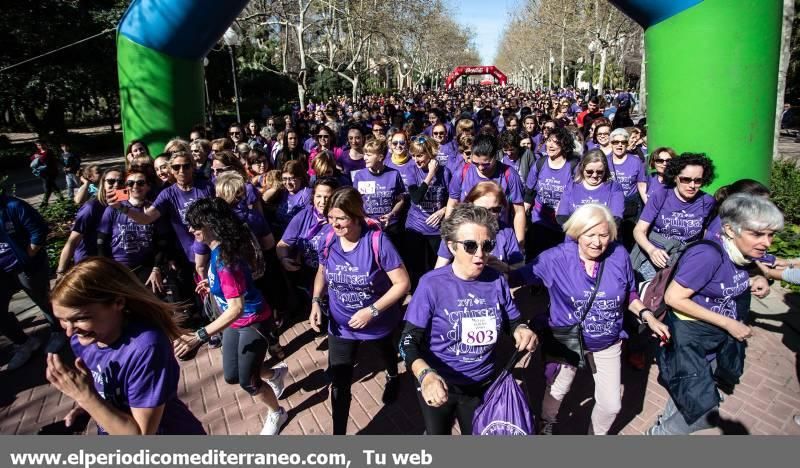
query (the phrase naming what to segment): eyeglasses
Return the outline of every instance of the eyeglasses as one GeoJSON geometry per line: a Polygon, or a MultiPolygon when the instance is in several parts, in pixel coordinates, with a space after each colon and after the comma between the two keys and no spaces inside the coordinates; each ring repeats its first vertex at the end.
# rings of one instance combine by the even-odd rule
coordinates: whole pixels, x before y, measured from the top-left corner
{"type": "Polygon", "coordinates": [[[609,142],[613,145],[627,145],[628,141],[626,140],[616,140],[609,142]]]}
{"type": "Polygon", "coordinates": [[[406,145],[406,141],[404,140],[394,140],[396,141],[392,141],[391,144],[393,146],[404,146],[406,145]]]}
{"type": "Polygon", "coordinates": [[[496,240],[486,240],[479,244],[477,241],[471,240],[466,240],[462,241],[451,241],[458,244],[462,244],[465,252],[470,255],[474,255],[477,251],[479,245],[483,254],[486,255],[490,254],[494,249],[496,245],[496,240]]]}
{"type": "Polygon", "coordinates": [[[122,185],[125,183],[125,179],[108,178],[106,179],[105,180],[106,184],[111,185],[122,185]]]}
{"type": "Polygon", "coordinates": [[[604,170],[584,170],[584,174],[589,177],[593,177],[596,175],[597,177],[601,177],[606,174],[604,170]]]}
{"type": "Polygon", "coordinates": [[[191,152],[194,153],[200,153],[200,150],[198,149],[192,149],[191,152]]]}
{"type": "Polygon", "coordinates": [[[682,176],[679,176],[678,179],[680,183],[688,185],[689,184],[693,183],[696,185],[702,185],[704,180],[702,179],[704,178],[694,178],[682,176]]]}
{"type": "Polygon", "coordinates": [[[231,131],[230,130],[229,135],[234,136],[239,135],[239,137],[242,133],[243,132],[235,131],[231,131]]]}
{"type": "Polygon", "coordinates": [[[658,158],[654,159],[654,161],[655,164],[665,164],[672,158],[658,158]]]}
{"type": "Polygon", "coordinates": [[[185,163],[183,164],[175,164],[171,165],[172,170],[176,172],[180,172],[181,170],[186,171],[190,170],[193,164],[189,163],[185,163]]]}
{"type": "Polygon", "coordinates": [[[442,136],[440,137],[446,136],[447,133],[445,132],[432,132],[432,135],[435,136],[442,136]]]}
{"type": "Polygon", "coordinates": [[[608,136],[611,134],[608,132],[598,132],[597,131],[596,136],[608,136]]]}
{"type": "Polygon", "coordinates": [[[225,172],[231,169],[230,166],[224,166],[226,167],[218,168],[213,168],[212,167],[211,172],[215,174],[220,174],[225,172]]]}
{"type": "Polygon", "coordinates": [[[147,184],[146,180],[141,179],[139,180],[129,180],[124,183],[128,187],[132,187],[136,186],[139,187],[143,187],[147,184]]]}
{"type": "Polygon", "coordinates": [[[463,152],[464,155],[468,157],[472,155],[472,151],[471,150],[467,150],[463,152]]]}
{"type": "Polygon", "coordinates": [[[330,139],[330,135],[324,134],[316,134],[317,138],[322,139],[330,139]]]}
{"type": "Polygon", "coordinates": [[[282,180],[282,182],[296,182],[298,179],[298,177],[284,177],[280,180],[282,180]]]}
{"type": "Polygon", "coordinates": [[[379,133],[383,132],[383,128],[377,128],[373,127],[372,131],[375,132],[379,132],[379,133]]]}

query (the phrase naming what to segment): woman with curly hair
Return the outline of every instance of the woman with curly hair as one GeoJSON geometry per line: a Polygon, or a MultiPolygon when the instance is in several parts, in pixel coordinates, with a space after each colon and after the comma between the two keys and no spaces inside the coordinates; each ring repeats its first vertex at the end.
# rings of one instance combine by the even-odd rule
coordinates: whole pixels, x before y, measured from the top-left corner
{"type": "Polygon", "coordinates": [[[212,335],[223,332],[223,369],[225,381],[230,384],[239,384],[247,393],[261,401],[268,409],[261,435],[276,435],[287,419],[286,411],[277,404],[284,388],[284,379],[289,369],[284,363],[262,373],[262,367],[268,346],[269,321],[272,311],[261,292],[255,286],[251,271],[254,266],[249,264],[255,257],[254,249],[249,232],[226,202],[219,198],[205,198],[196,201],[189,209],[185,216],[196,241],[206,244],[211,250],[211,254],[207,279],[200,282],[196,289],[211,294],[219,307],[221,314],[209,324],[191,333],[185,333],[176,341],[175,352],[180,357],[191,352],[203,343],[207,343],[212,335]]]}
{"type": "Polygon", "coordinates": [[[647,203],[633,231],[633,236],[637,244],[631,253],[634,268],[643,280],[653,279],[657,270],[667,267],[685,245],[703,237],[703,232],[709,224],[715,204],[714,198],[700,189],[708,184],[714,179],[714,166],[711,160],[702,153],[683,153],[680,157],[669,161],[665,170],[664,177],[665,190],[654,193],[647,203]]]}

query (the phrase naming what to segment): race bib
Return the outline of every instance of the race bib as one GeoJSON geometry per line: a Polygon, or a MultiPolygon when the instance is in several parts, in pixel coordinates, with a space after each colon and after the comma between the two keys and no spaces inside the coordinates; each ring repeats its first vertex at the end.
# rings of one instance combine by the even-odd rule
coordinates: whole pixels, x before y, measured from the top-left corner
{"type": "Polygon", "coordinates": [[[376,185],[375,181],[362,181],[358,183],[358,191],[363,195],[372,195],[376,193],[376,185]]]}
{"type": "Polygon", "coordinates": [[[497,343],[497,324],[496,317],[484,316],[479,317],[463,317],[461,320],[461,343],[465,345],[476,346],[485,346],[497,343]]]}

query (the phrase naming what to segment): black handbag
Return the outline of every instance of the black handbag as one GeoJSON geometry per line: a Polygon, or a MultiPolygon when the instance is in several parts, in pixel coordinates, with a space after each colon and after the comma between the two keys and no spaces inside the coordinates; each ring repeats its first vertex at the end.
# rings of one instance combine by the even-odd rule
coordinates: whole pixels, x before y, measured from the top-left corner
{"type": "Polygon", "coordinates": [[[582,369],[586,367],[588,362],[592,368],[592,358],[585,349],[583,334],[583,322],[591,308],[601,281],[605,262],[603,261],[600,265],[591,295],[585,305],[579,321],[571,326],[555,327],[549,327],[545,333],[545,343],[544,350],[548,361],[563,363],[582,369]]]}

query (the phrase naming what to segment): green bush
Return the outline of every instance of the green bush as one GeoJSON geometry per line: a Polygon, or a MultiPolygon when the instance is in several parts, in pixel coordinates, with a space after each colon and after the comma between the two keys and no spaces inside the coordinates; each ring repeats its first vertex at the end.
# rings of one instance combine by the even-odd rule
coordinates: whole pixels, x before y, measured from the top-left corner
{"type": "Polygon", "coordinates": [[[70,234],[72,225],[77,212],[78,207],[71,200],[65,199],[51,204],[46,207],[39,210],[48,225],[50,232],[48,236],[47,253],[51,271],[55,271],[58,265],[60,254],[66,241],[70,234]]]}
{"type": "MultiPolygon", "coordinates": [[[[787,223],[782,231],[778,232],[775,237],[769,252],[781,258],[790,259],[800,258],[800,225],[787,223]]],[[[800,286],[796,285],[790,285],[784,282],[783,285],[796,292],[800,292],[800,286]]]]}
{"type": "Polygon", "coordinates": [[[771,199],[783,212],[787,223],[800,224],[800,171],[794,161],[780,160],[773,162],[770,188],[772,192],[771,199]]]}

